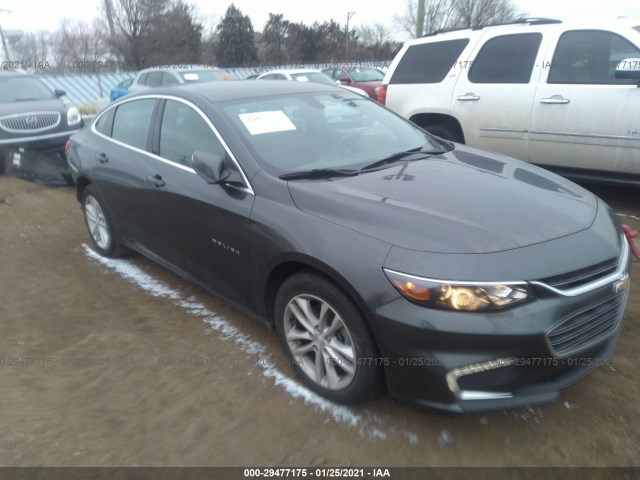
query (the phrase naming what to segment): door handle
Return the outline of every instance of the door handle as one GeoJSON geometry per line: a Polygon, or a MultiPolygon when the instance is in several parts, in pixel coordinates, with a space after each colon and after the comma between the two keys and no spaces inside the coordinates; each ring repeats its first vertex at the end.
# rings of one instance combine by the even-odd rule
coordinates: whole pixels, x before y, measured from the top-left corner
{"type": "Polygon", "coordinates": [[[103,164],[109,161],[109,160],[108,156],[104,153],[100,153],[95,155],[96,160],[103,164]]]}
{"type": "Polygon", "coordinates": [[[472,91],[463,95],[458,96],[456,100],[463,101],[476,101],[480,99],[480,96],[475,95],[472,91]]]}
{"type": "Polygon", "coordinates": [[[540,99],[540,103],[547,104],[568,104],[570,103],[570,99],[565,98],[561,95],[554,95],[548,98],[542,98],[540,99]]]}
{"type": "Polygon", "coordinates": [[[156,175],[150,176],[148,177],[148,181],[149,181],[156,187],[162,187],[166,185],[166,184],[162,178],[161,175],[157,174],[156,175]]]}

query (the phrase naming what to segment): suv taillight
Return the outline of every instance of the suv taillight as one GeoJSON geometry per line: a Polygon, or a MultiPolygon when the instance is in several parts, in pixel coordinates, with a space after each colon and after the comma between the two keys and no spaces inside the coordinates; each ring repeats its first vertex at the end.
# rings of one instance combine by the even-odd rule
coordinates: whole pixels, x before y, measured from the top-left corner
{"type": "Polygon", "coordinates": [[[65,156],[66,157],[68,157],[68,154],[71,147],[71,141],[70,139],[66,142],[64,150],[65,156]]]}
{"type": "Polygon", "coordinates": [[[388,85],[384,84],[375,89],[377,96],[378,101],[382,104],[385,104],[386,100],[387,86],[388,85]]]}

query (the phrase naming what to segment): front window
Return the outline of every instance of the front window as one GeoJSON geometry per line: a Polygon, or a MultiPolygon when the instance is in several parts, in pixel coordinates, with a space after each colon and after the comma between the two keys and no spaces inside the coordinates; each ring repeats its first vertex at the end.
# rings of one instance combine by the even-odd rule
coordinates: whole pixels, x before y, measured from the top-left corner
{"type": "Polygon", "coordinates": [[[25,101],[47,100],[55,98],[52,92],[41,82],[34,78],[26,76],[14,77],[0,78],[0,103],[7,103],[25,101]]]}
{"type": "Polygon", "coordinates": [[[257,158],[268,170],[277,175],[284,173],[304,170],[328,168],[344,169],[359,168],[396,153],[423,147],[430,150],[443,148],[423,131],[378,105],[350,92],[340,93],[320,93],[269,97],[260,99],[245,99],[224,104],[222,110],[228,121],[236,127],[257,158]]]}
{"type": "Polygon", "coordinates": [[[351,75],[356,82],[363,82],[382,81],[384,78],[384,73],[379,70],[371,68],[358,68],[356,69],[351,69],[350,71],[351,75]]]}
{"type": "Polygon", "coordinates": [[[203,118],[189,106],[177,101],[168,100],[164,110],[161,127],[160,142],[160,156],[169,160],[191,167],[193,153],[198,150],[224,157],[225,151],[221,143],[203,118]]]}
{"type": "Polygon", "coordinates": [[[635,80],[615,78],[616,67],[622,60],[640,57],[640,50],[626,39],[612,32],[593,30],[577,30],[564,33],[559,40],[552,62],[548,79],[548,84],[634,84],[635,80]]]}

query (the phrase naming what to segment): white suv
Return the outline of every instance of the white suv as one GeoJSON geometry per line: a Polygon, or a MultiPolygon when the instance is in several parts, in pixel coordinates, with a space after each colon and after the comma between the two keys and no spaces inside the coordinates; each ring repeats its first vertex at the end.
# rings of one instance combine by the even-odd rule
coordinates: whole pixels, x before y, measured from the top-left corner
{"type": "Polygon", "coordinates": [[[618,20],[583,23],[568,23],[546,19],[527,19],[513,24],[438,33],[407,42],[392,63],[379,92],[380,100],[397,113],[439,136],[556,169],[567,176],[605,180],[640,185],[640,21],[618,20]]]}

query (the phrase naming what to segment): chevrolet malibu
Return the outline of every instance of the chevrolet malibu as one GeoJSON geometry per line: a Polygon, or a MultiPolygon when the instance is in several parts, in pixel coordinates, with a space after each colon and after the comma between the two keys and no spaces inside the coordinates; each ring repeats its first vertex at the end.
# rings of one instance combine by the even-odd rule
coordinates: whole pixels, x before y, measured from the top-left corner
{"type": "Polygon", "coordinates": [[[617,342],[628,292],[629,249],[612,210],[594,195],[567,180],[529,164],[436,138],[376,103],[338,87],[295,82],[262,81],[206,84],[160,89],[123,98],[100,113],[89,127],[71,137],[66,153],[77,187],[77,194],[95,250],[111,258],[133,249],[221,297],[257,319],[274,327],[295,372],[308,388],[337,403],[359,403],[385,388],[398,400],[455,412],[499,409],[554,401],[560,391],[609,359],[617,342]]]}

